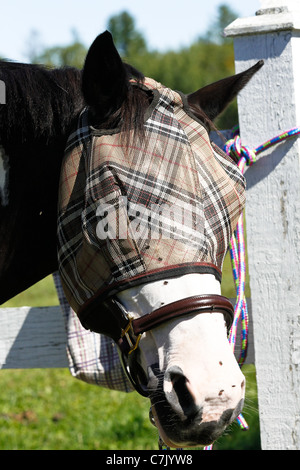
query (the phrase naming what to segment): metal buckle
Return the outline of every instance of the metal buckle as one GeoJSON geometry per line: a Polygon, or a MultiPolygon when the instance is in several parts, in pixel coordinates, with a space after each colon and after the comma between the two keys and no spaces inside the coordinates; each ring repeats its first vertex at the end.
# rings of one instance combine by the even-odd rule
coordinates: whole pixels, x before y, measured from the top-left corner
{"type": "Polygon", "coordinates": [[[132,321],[133,323],[134,318],[130,316],[128,316],[129,321],[125,329],[122,329],[121,338],[122,336],[123,339],[124,335],[130,347],[129,352],[128,350],[128,355],[130,354],[138,348],[139,344],[142,334],[140,334],[136,337],[134,334],[132,326],[132,321]],[[135,338],[135,342],[131,341],[133,336],[135,338]],[[131,337],[130,335],[131,332],[131,337]]]}

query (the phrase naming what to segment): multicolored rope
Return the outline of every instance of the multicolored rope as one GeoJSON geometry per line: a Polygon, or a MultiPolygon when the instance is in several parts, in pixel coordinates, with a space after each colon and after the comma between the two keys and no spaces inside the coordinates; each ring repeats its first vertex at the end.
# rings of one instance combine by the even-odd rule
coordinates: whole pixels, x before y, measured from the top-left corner
{"type": "MultiPolygon", "coordinates": [[[[234,352],[235,349],[238,325],[241,321],[241,349],[238,362],[241,368],[245,361],[247,355],[248,341],[248,314],[247,303],[245,295],[246,277],[246,260],[244,230],[243,213],[238,222],[237,226],[230,243],[230,253],[233,276],[236,290],[236,300],[233,324],[229,336],[229,342],[234,352]]],[[[255,149],[246,146],[242,146],[237,125],[232,131],[232,137],[224,146],[224,151],[236,161],[242,173],[244,173],[246,166],[252,166],[256,161],[257,155],[273,146],[290,138],[300,135],[300,128],[294,128],[275,137],[264,143],[255,149]]],[[[248,430],[249,426],[241,413],[236,420],[242,430],[248,430]]],[[[204,450],[212,450],[213,445],[204,447],[204,450]]]]}
{"type": "MultiPolygon", "coordinates": [[[[247,303],[245,295],[246,276],[245,245],[243,221],[243,215],[241,215],[230,243],[230,252],[233,275],[236,289],[236,300],[234,320],[229,337],[229,341],[234,352],[236,341],[237,330],[239,321],[241,321],[241,348],[239,362],[241,368],[244,363],[247,355],[248,341],[248,316],[247,303]]],[[[224,151],[238,162],[238,166],[243,174],[246,166],[250,166],[256,162],[257,155],[273,146],[290,138],[295,137],[300,134],[300,128],[295,128],[283,133],[272,139],[264,143],[255,149],[251,149],[247,146],[242,146],[238,128],[237,127],[232,130],[233,136],[224,146],[224,151]]],[[[249,428],[242,414],[240,414],[237,420],[242,430],[247,430],[249,428]]]]}

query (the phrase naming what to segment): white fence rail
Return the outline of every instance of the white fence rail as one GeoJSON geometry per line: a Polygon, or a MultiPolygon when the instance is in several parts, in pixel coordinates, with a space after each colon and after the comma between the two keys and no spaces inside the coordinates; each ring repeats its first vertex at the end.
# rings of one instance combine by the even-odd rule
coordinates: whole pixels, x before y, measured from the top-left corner
{"type": "MultiPolygon", "coordinates": [[[[0,309],[0,369],[7,369],[48,368],[61,368],[68,367],[68,363],[66,353],[66,342],[67,340],[63,318],[59,306],[55,307],[43,307],[39,308],[35,307],[7,308],[0,309]]],[[[247,359],[247,363],[254,363],[254,357],[253,338],[251,324],[251,319],[250,321],[249,349],[247,359]]],[[[238,356],[239,350],[239,343],[237,343],[236,351],[238,356]]],[[[250,302],[248,302],[250,313],[251,318],[251,309],[250,302]]]]}
{"type": "Polygon", "coordinates": [[[46,368],[57,368],[68,367],[68,363],[66,353],[66,344],[67,338],[63,319],[60,307],[43,307],[39,308],[35,307],[7,308],[0,309],[0,323],[1,327],[0,340],[0,368],[7,369],[46,368]]]}

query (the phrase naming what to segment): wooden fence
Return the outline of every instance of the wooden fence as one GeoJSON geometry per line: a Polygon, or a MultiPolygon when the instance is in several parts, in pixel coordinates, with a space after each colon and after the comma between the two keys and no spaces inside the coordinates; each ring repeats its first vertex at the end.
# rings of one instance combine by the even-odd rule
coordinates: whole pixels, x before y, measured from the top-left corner
{"type": "MultiPolygon", "coordinates": [[[[61,368],[68,367],[68,363],[66,353],[66,335],[63,317],[59,306],[55,307],[43,307],[39,308],[35,307],[7,308],[0,309],[0,323],[1,327],[0,342],[0,368],[5,369],[48,368],[61,368]]],[[[249,350],[247,362],[254,363],[253,336],[254,335],[250,334],[249,341],[249,350]]],[[[236,349],[238,355],[239,347],[239,343],[236,349]]],[[[250,332],[253,331],[250,324],[250,332]]]]}
{"type": "MultiPolygon", "coordinates": [[[[256,163],[246,171],[247,187],[246,219],[248,256],[254,337],[255,359],[258,393],[261,442],[263,450],[300,450],[300,274],[300,138],[295,138],[271,148],[262,154],[256,163]]],[[[254,149],[276,136],[300,125],[300,0],[261,0],[261,8],[255,17],[238,19],[226,28],[225,33],[233,38],[236,68],[237,73],[251,66],[259,60],[264,59],[264,66],[240,94],[238,101],[240,133],[242,144],[254,149]]]]}

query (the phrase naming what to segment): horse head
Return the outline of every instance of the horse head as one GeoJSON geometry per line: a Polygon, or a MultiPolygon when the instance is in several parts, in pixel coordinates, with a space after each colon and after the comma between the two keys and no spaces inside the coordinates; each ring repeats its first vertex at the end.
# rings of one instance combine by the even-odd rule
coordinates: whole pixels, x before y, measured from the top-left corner
{"type": "Polygon", "coordinates": [[[120,354],[129,378],[140,393],[150,398],[153,418],[165,443],[173,447],[208,444],[215,440],[242,410],[245,391],[245,380],[226,338],[232,319],[232,305],[221,295],[220,286],[222,263],[233,231],[243,208],[245,187],[244,180],[235,163],[210,142],[208,130],[212,122],[261,67],[261,63],[238,75],[230,77],[185,96],[147,78],[133,68],[123,63],[114,45],[110,33],[105,32],[94,41],[87,55],[82,77],[82,89],[87,108],[81,115],[78,130],[70,136],[61,176],[58,231],[60,272],[66,296],[85,327],[112,337],[119,346],[120,354]]]}

